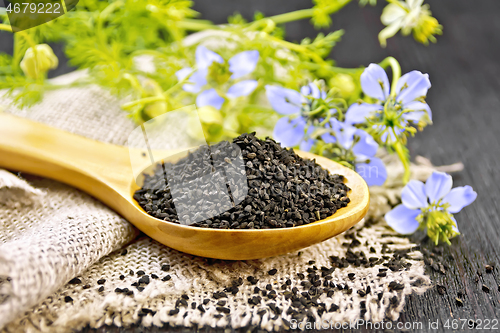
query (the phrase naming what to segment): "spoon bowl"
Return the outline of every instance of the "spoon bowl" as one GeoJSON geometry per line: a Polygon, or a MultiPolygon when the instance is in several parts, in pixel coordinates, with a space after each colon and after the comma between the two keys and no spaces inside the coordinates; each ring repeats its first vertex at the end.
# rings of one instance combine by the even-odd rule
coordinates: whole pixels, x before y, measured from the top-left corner
{"type": "Polygon", "coordinates": [[[297,151],[302,158],[313,159],[320,165],[331,173],[344,175],[346,184],[352,189],[348,194],[350,203],[328,218],[305,225],[290,228],[268,229],[213,229],[188,226],[160,220],[147,214],[133,198],[135,191],[140,188],[134,179],[130,159],[135,159],[135,165],[143,162],[145,170],[150,164],[146,152],[142,150],[107,144],[86,138],[25,119],[5,114],[0,114],[0,167],[54,179],[73,186],[95,197],[120,214],[139,229],[152,238],[163,244],[180,251],[198,256],[231,260],[258,259],[288,253],[323,241],[339,234],[352,227],[366,215],[369,203],[368,187],[362,178],[354,171],[330,160],[310,153],[297,151]]]}

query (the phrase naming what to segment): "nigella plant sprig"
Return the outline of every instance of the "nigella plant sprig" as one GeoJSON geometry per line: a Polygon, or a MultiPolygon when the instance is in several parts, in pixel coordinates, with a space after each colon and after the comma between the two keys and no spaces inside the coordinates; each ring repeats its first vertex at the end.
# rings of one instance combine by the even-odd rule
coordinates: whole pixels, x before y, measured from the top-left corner
{"type": "Polygon", "coordinates": [[[192,67],[186,67],[178,71],[176,75],[180,82],[189,76],[187,82],[182,86],[185,91],[197,94],[196,103],[197,107],[211,106],[219,110],[226,100],[250,95],[256,88],[258,83],[255,79],[240,80],[255,70],[259,57],[259,52],[255,50],[244,51],[235,55],[226,61],[218,54],[208,49],[204,45],[199,45],[195,52],[196,64],[197,70],[193,73],[192,67]],[[227,91],[222,88],[228,86],[227,91]]]}
{"type": "Polygon", "coordinates": [[[321,81],[315,81],[301,87],[300,92],[295,90],[272,85],[266,85],[266,95],[273,109],[278,113],[285,116],[278,120],[274,128],[273,137],[287,147],[293,147],[299,145],[301,149],[306,150],[308,142],[315,127],[323,127],[332,119],[343,119],[346,106],[345,100],[335,97],[331,89],[327,94],[321,81]]]}
{"type": "Polygon", "coordinates": [[[465,207],[472,203],[477,198],[477,193],[469,186],[456,187],[452,190],[452,177],[446,173],[440,172],[434,172],[425,183],[416,180],[412,180],[403,188],[402,195],[402,203],[386,214],[385,218],[388,224],[397,232],[403,234],[410,234],[414,232],[418,229],[426,229],[429,237],[434,241],[436,245],[441,241],[443,241],[450,245],[450,239],[459,234],[458,226],[453,214],[460,212],[465,207]]]}
{"type": "Polygon", "coordinates": [[[403,181],[408,182],[410,175],[409,153],[406,147],[408,135],[414,135],[419,130],[432,123],[432,116],[431,109],[424,100],[431,85],[428,75],[415,70],[400,77],[401,71],[399,64],[394,58],[388,57],[380,65],[370,64],[362,73],[360,79],[362,89],[368,101],[361,101],[350,106],[346,114],[346,123],[355,124],[366,129],[381,145],[397,153],[404,166],[405,170],[403,181]],[[393,73],[393,79],[392,86],[389,85],[389,80],[385,71],[381,66],[391,66],[393,73]]]}
{"type": "Polygon", "coordinates": [[[388,176],[383,162],[375,156],[379,145],[367,132],[339,120],[343,120],[346,106],[344,100],[334,96],[334,90],[326,92],[321,81],[314,81],[300,88],[300,92],[290,89],[270,85],[266,86],[266,94],[270,103],[275,111],[285,116],[276,123],[273,133],[274,138],[283,145],[289,147],[299,146],[301,150],[314,152],[326,157],[355,170],[363,177],[369,186],[382,185],[388,176]]]}

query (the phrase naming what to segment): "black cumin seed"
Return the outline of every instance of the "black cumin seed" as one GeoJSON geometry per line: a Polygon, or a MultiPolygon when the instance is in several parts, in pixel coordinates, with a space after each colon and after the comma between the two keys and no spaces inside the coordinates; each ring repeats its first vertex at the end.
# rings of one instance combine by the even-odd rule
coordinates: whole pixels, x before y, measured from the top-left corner
{"type": "Polygon", "coordinates": [[[270,269],[272,270],[268,271],[268,274],[271,275],[275,275],[277,273],[277,269],[270,269]]]}
{"type": "Polygon", "coordinates": [[[175,315],[179,313],[179,309],[177,308],[169,311],[169,315],[171,316],[175,315]]]}
{"type": "Polygon", "coordinates": [[[197,308],[200,312],[205,313],[206,311],[201,303],[197,308]]]}
{"type": "Polygon", "coordinates": [[[182,297],[182,298],[186,300],[189,300],[189,296],[186,294],[184,294],[180,296],[182,297]]]}
{"type": "Polygon", "coordinates": [[[121,252],[122,257],[123,256],[127,254],[128,253],[127,249],[123,249],[121,252]]]}
{"type": "Polygon", "coordinates": [[[136,275],[137,273],[137,276],[139,276],[145,275],[145,272],[141,270],[137,271],[136,275]]]}
{"type": "Polygon", "coordinates": [[[80,284],[81,282],[82,281],[78,278],[74,278],[72,279],[67,283],[72,284],[80,284]]]}
{"type": "Polygon", "coordinates": [[[456,299],[455,297],[455,299],[457,306],[463,307],[463,305],[464,305],[462,300],[461,299],[457,297],[456,299]]]}
{"type": "Polygon", "coordinates": [[[486,293],[489,293],[490,291],[490,290],[487,286],[483,284],[482,286],[482,290],[486,293]]]}
{"type": "Polygon", "coordinates": [[[104,286],[102,286],[98,288],[98,292],[103,292],[104,290],[104,286]]]}
{"type": "Polygon", "coordinates": [[[486,265],[485,267],[486,273],[492,273],[493,271],[493,266],[490,265],[486,265]]]}
{"type": "Polygon", "coordinates": [[[122,280],[126,279],[125,278],[125,276],[124,275],[120,275],[119,279],[122,280]]]}
{"type": "Polygon", "coordinates": [[[379,277],[386,277],[387,273],[385,272],[381,272],[376,275],[379,277]]]}
{"type": "Polygon", "coordinates": [[[129,275],[134,275],[134,271],[132,270],[130,270],[129,273],[129,275]]]}
{"type": "Polygon", "coordinates": [[[206,305],[210,302],[210,299],[206,298],[208,299],[204,299],[203,302],[203,304],[206,305]]]}
{"type": "Polygon", "coordinates": [[[441,285],[437,285],[436,287],[439,294],[442,295],[446,294],[446,289],[445,287],[441,285]]]}
{"type": "Polygon", "coordinates": [[[225,307],[218,306],[217,308],[216,306],[216,310],[220,312],[222,312],[228,314],[230,313],[230,309],[225,307]]]}
{"type": "Polygon", "coordinates": [[[137,289],[140,293],[141,292],[146,288],[138,286],[137,289]]]}
{"type": "Polygon", "coordinates": [[[99,279],[97,282],[97,284],[102,285],[106,282],[106,279],[99,279]]]}
{"type": "Polygon", "coordinates": [[[158,279],[159,277],[155,274],[151,274],[151,278],[154,279],[158,279]]]}
{"type": "Polygon", "coordinates": [[[216,304],[219,306],[224,306],[226,303],[226,301],[224,300],[219,300],[216,304]]]}
{"type": "Polygon", "coordinates": [[[339,306],[335,304],[332,304],[329,310],[329,312],[335,312],[339,310],[339,306]]]}
{"type": "Polygon", "coordinates": [[[164,271],[169,271],[170,269],[170,265],[168,264],[164,264],[163,266],[162,264],[161,270],[164,271]]]}
{"type": "Polygon", "coordinates": [[[66,296],[65,295],[64,300],[66,303],[73,302],[73,301],[72,297],[68,296],[66,296]]]}
{"type": "Polygon", "coordinates": [[[138,281],[139,284],[148,284],[150,283],[150,279],[148,275],[143,275],[138,281]]]}
{"type": "Polygon", "coordinates": [[[167,275],[163,277],[162,280],[163,281],[168,281],[172,278],[171,277],[170,275],[167,275]]]}
{"type": "Polygon", "coordinates": [[[82,287],[83,289],[87,289],[91,288],[91,285],[89,284],[87,284],[82,287]]]}
{"type": "Polygon", "coordinates": [[[349,273],[348,276],[350,280],[354,280],[355,276],[355,273],[349,273]]]}
{"type": "Polygon", "coordinates": [[[197,303],[196,302],[192,302],[191,304],[191,308],[194,309],[196,309],[197,305],[197,303]]]}

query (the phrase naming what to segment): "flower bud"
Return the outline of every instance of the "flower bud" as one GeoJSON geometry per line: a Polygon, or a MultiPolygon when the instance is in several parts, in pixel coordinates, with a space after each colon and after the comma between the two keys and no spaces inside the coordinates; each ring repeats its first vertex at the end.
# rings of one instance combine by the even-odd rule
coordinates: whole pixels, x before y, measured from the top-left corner
{"type": "Polygon", "coordinates": [[[23,59],[20,64],[20,66],[26,76],[35,79],[42,77],[48,72],[48,70],[56,68],[58,65],[58,59],[49,45],[45,44],[39,44],[34,47],[34,49],[31,47],[27,49],[23,59]]]}
{"type": "Polygon", "coordinates": [[[353,78],[349,75],[340,73],[336,75],[330,79],[329,84],[332,88],[337,88],[339,91],[341,97],[345,99],[347,99],[355,92],[356,88],[356,86],[353,78]]]}
{"type": "MultiPolygon", "coordinates": [[[[159,101],[153,102],[146,105],[143,110],[143,116],[144,120],[148,120],[161,115],[168,111],[168,106],[165,100],[161,100],[159,101]]],[[[154,97],[156,96],[161,97],[163,94],[163,90],[159,84],[155,81],[151,79],[146,79],[143,84],[144,92],[142,98],[150,97],[154,97]]]]}

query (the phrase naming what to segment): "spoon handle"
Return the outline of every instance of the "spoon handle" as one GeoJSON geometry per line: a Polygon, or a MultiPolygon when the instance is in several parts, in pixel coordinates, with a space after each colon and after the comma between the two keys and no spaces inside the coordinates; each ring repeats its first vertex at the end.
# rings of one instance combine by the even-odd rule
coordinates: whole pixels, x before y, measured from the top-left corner
{"type": "Polygon", "coordinates": [[[7,114],[0,114],[0,167],[54,179],[78,188],[108,203],[113,198],[109,198],[110,192],[115,192],[113,196],[119,194],[123,197],[127,197],[132,174],[129,152],[128,148],[103,143],[83,137],[36,122],[7,114]]]}

